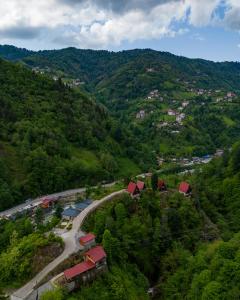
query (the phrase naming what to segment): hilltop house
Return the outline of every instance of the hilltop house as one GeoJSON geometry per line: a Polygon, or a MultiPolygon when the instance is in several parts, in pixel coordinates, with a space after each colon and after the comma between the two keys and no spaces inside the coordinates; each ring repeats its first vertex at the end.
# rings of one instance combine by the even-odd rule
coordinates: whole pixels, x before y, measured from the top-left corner
{"type": "Polygon", "coordinates": [[[137,181],[137,183],[136,183],[132,181],[131,181],[128,186],[127,188],[127,192],[133,197],[137,196],[139,195],[141,191],[143,191],[146,187],[145,183],[142,181],[137,181]]]}
{"type": "Polygon", "coordinates": [[[127,192],[133,197],[139,195],[140,192],[138,186],[137,188],[137,184],[133,182],[130,182],[127,188],[127,192]]]}
{"type": "Polygon", "coordinates": [[[144,190],[146,187],[144,182],[142,181],[137,181],[137,186],[140,192],[144,190]]]}
{"type": "Polygon", "coordinates": [[[81,246],[82,246],[86,249],[89,249],[96,244],[95,239],[96,238],[94,234],[90,233],[89,233],[84,236],[80,237],[79,241],[81,246]]]}
{"type": "Polygon", "coordinates": [[[190,195],[191,191],[191,186],[186,182],[181,182],[179,186],[179,192],[185,195],[185,196],[190,195]]]}

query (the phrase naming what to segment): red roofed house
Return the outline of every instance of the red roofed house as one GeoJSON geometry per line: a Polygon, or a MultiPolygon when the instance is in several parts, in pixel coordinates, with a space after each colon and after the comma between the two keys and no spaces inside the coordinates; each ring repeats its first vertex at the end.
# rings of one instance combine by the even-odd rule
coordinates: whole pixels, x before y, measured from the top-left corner
{"type": "Polygon", "coordinates": [[[95,268],[95,264],[89,261],[85,261],[83,262],[78,264],[71,268],[64,271],[64,274],[67,281],[71,280],[78,276],[79,276],[84,273],[94,268],[95,268]]]}
{"type": "Polygon", "coordinates": [[[51,207],[56,200],[55,198],[51,198],[45,197],[47,198],[43,198],[41,203],[41,207],[43,208],[47,208],[51,207]]]}
{"type": "Polygon", "coordinates": [[[139,192],[140,192],[138,187],[136,183],[132,182],[130,182],[128,186],[127,191],[133,196],[135,196],[139,194],[139,192]]]}
{"type": "Polygon", "coordinates": [[[72,291],[76,288],[78,288],[82,285],[93,280],[100,274],[107,270],[107,263],[106,258],[107,256],[102,246],[97,246],[84,253],[84,262],[78,264],[73,267],[66,270],[60,274],[61,279],[60,285],[65,287],[68,291],[72,291]]]}
{"type": "Polygon", "coordinates": [[[185,195],[189,195],[191,192],[191,186],[186,182],[181,182],[179,188],[179,192],[185,195]]]}
{"type": "Polygon", "coordinates": [[[137,181],[137,186],[140,192],[146,188],[145,183],[141,181],[137,181]]]}
{"type": "Polygon", "coordinates": [[[85,249],[89,249],[96,244],[95,239],[96,238],[94,234],[90,233],[87,234],[79,239],[80,245],[82,245],[85,249]]]}
{"type": "Polygon", "coordinates": [[[166,191],[167,189],[167,187],[164,181],[162,180],[158,180],[158,190],[161,191],[166,191]]]}
{"type": "Polygon", "coordinates": [[[105,252],[102,246],[97,246],[84,253],[85,259],[85,261],[90,261],[96,265],[96,267],[97,267],[102,264],[106,264],[106,257],[107,257],[105,252]]]}

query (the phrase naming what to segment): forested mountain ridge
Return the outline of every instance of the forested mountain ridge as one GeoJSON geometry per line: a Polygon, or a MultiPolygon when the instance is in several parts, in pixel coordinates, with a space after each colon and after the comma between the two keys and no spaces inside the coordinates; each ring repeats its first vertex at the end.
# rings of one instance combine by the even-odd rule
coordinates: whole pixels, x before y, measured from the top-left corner
{"type": "MultiPolygon", "coordinates": [[[[55,79],[61,78],[66,85],[85,91],[98,102],[104,104],[121,124],[127,128],[135,138],[135,145],[143,144],[145,148],[144,152],[149,154],[155,152],[159,157],[184,156],[188,157],[214,153],[217,148],[227,148],[239,138],[239,119],[240,115],[238,91],[240,91],[240,64],[233,62],[216,63],[199,59],[191,59],[149,49],[139,49],[117,52],[86,50],[71,48],[59,50],[48,50],[35,52],[8,46],[0,46],[0,56],[20,62],[38,73],[42,73],[55,79]],[[230,93],[236,96],[225,97],[230,93]]],[[[136,153],[128,147],[131,158],[136,157],[136,153]]],[[[153,156],[149,159],[153,162],[153,156]]]]}
{"type": "Polygon", "coordinates": [[[26,197],[32,197],[87,184],[99,182],[103,180],[113,180],[126,164],[138,171],[138,167],[127,158],[125,143],[131,144],[131,135],[127,133],[127,138],[119,137],[124,128],[119,133],[119,125],[109,115],[106,109],[102,105],[98,105],[78,91],[74,91],[64,86],[60,79],[56,82],[43,76],[34,73],[24,67],[0,60],[0,103],[1,107],[0,114],[0,162],[1,166],[0,183],[0,209],[11,206],[16,201],[21,201],[26,197]]]}
{"type": "Polygon", "coordinates": [[[185,80],[195,81],[199,88],[224,88],[238,90],[240,89],[239,79],[240,77],[240,64],[236,62],[228,62],[216,63],[200,59],[191,59],[174,55],[170,53],[157,51],[149,49],[141,49],[129,50],[118,52],[111,52],[103,50],[88,50],[73,48],[74,47],[57,50],[46,50],[36,52],[5,45],[0,47],[0,57],[11,60],[21,60],[31,67],[50,68],[52,72],[61,72],[67,76],[75,78],[79,78],[87,84],[94,88],[94,91],[101,91],[106,88],[114,90],[110,95],[121,99],[125,97],[132,98],[143,96],[157,85],[162,84],[168,80],[174,80],[178,78],[185,80]]]}

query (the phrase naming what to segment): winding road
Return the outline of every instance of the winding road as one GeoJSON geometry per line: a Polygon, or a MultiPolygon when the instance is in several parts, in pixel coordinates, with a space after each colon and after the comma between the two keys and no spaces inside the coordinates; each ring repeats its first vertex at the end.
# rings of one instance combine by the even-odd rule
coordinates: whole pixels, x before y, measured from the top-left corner
{"type": "MultiPolygon", "coordinates": [[[[36,292],[34,289],[37,285],[40,282],[53,270],[66,259],[72,254],[76,252],[80,249],[79,243],[77,238],[81,232],[81,227],[84,221],[89,214],[106,202],[113,200],[117,196],[126,193],[125,189],[118,191],[113,193],[105,197],[100,200],[96,200],[80,213],[73,221],[73,225],[71,230],[66,233],[63,237],[65,244],[64,252],[49,264],[30,281],[25,285],[11,295],[11,300],[25,300],[36,299],[36,292]]],[[[64,195],[68,195],[66,193],[79,193],[79,191],[84,191],[84,189],[77,189],[79,190],[74,190],[61,193],[54,195],[57,195],[65,193],[64,195]]]]}

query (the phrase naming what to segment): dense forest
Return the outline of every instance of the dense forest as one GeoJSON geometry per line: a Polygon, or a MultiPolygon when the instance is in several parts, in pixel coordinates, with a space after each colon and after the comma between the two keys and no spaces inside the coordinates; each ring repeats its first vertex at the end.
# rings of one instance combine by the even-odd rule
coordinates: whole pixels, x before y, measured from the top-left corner
{"type": "Polygon", "coordinates": [[[9,207],[15,203],[24,199],[87,184],[96,184],[104,180],[111,181],[124,175],[140,172],[138,165],[143,168],[148,169],[148,161],[151,165],[151,157],[145,154],[144,148],[139,144],[137,149],[130,146],[135,144],[135,138],[124,126],[120,127],[119,122],[111,118],[106,108],[95,103],[85,95],[78,91],[74,91],[64,86],[61,80],[56,81],[34,73],[24,67],[0,60],[0,102],[1,106],[0,117],[0,163],[1,167],[0,182],[0,210],[9,207]],[[127,152],[132,149],[131,155],[127,152]]]}

